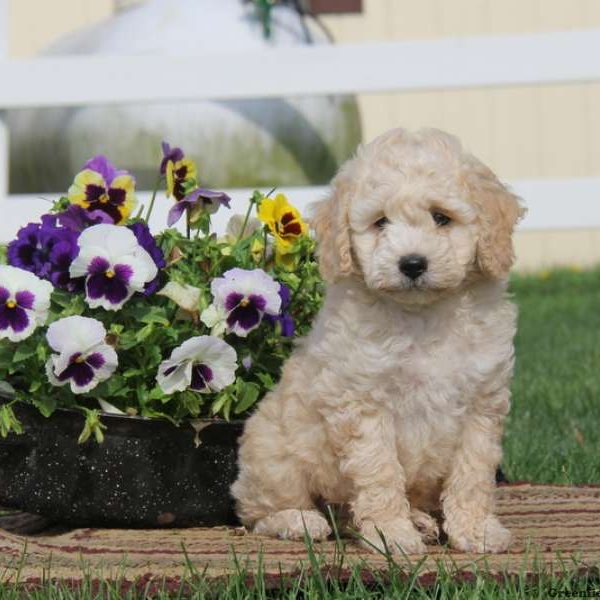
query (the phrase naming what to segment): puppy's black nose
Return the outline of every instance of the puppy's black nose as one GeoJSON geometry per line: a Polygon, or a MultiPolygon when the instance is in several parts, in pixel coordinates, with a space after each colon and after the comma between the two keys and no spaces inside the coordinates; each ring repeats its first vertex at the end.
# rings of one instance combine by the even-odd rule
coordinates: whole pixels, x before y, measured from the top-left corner
{"type": "Polygon", "coordinates": [[[428,264],[426,257],[416,254],[408,254],[410,255],[403,256],[400,261],[399,266],[401,272],[408,277],[413,280],[417,279],[421,275],[427,270],[428,264]]]}

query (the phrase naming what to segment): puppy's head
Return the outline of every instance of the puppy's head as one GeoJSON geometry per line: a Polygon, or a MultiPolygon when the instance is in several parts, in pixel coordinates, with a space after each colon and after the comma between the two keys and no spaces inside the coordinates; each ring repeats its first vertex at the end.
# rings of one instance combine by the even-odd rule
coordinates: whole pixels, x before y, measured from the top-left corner
{"type": "Polygon", "coordinates": [[[524,211],[517,197],[507,190],[490,170],[473,156],[465,152],[455,137],[437,130],[422,130],[412,134],[397,128],[358,150],[357,156],[344,165],[334,180],[330,197],[318,204],[312,222],[319,244],[319,258],[322,275],[329,283],[348,277],[361,277],[369,288],[405,304],[423,304],[431,302],[478,278],[505,279],[513,262],[512,230],[524,211]]]}

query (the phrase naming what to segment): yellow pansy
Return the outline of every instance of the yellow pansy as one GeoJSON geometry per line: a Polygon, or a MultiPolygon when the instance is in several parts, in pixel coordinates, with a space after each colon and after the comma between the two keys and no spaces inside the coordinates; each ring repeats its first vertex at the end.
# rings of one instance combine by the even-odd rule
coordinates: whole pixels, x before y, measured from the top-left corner
{"type": "Polygon", "coordinates": [[[267,225],[271,233],[274,235],[276,243],[276,254],[286,254],[294,252],[296,244],[301,238],[307,235],[308,231],[308,225],[303,220],[299,211],[292,205],[288,201],[284,194],[278,194],[274,199],[266,198],[261,202],[258,212],[258,218],[267,225]]]}
{"type": "Polygon", "coordinates": [[[184,198],[189,192],[191,187],[196,183],[197,173],[197,169],[195,164],[191,159],[184,158],[177,161],[169,160],[166,165],[166,170],[167,192],[168,197],[172,196],[178,201],[184,198]]]}
{"type": "Polygon", "coordinates": [[[135,179],[125,171],[118,171],[101,155],[87,162],[84,169],[78,173],[68,191],[68,198],[71,203],[78,205],[89,211],[101,211],[109,215],[115,224],[123,223],[130,215],[136,203],[135,192],[135,179]]]}

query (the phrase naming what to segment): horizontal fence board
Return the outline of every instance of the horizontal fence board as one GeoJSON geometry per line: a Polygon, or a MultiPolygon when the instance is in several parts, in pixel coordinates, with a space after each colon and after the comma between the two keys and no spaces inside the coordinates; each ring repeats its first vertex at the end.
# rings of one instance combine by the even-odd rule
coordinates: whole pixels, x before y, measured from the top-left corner
{"type": "MultiPolygon", "coordinates": [[[[516,181],[512,183],[513,190],[522,197],[529,212],[518,227],[522,231],[574,229],[600,227],[600,178],[587,178],[583,179],[516,181]]],[[[1,209],[0,222],[0,242],[5,243],[11,240],[19,228],[28,222],[38,220],[41,214],[48,211],[52,200],[56,199],[59,195],[48,195],[44,198],[33,195],[12,195],[7,198],[1,209]]],[[[228,190],[232,198],[232,210],[222,209],[213,217],[214,230],[221,235],[224,231],[227,222],[232,213],[245,213],[248,199],[253,191],[249,189],[228,190]]],[[[328,187],[281,188],[288,197],[303,213],[307,215],[309,204],[327,196],[328,187]]],[[[165,226],[167,214],[172,203],[159,194],[151,222],[154,231],[159,231],[165,226]]],[[[147,205],[150,196],[150,192],[140,192],[137,197],[140,203],[147,205]]]]}
{"type": "Polygon", "coordinates": [[[158,56],[79,56],[0,61],[0,109],[46,106],[91,105],[122,103],[272,97],[383,92],[592,81],[600,80],[600,29],[520,35],[450,38],[435,40],[292,47],[280,47],[273,50],[223,54],[208,54],[196,57],[158,56]]]}

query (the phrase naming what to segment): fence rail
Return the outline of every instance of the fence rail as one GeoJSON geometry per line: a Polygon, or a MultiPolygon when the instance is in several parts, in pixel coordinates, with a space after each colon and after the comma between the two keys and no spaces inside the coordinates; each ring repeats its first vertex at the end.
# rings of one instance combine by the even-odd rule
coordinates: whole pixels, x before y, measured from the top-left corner
{"type": "MultiPolygon", "coordinates": [[[[0,215],[0,240],[13,236],[16,226],[42,210],[44,205],[30,196],[8,197],[8,178],[9,144],[3,111],[19,108],[196,100],[387,92],[554,83],[576,83],[600,80],[600,30],[594,30],[533,34],[325,46],[279,48],[274,51],[204,55],[196,57],[104,56],[55,57],[26,60],[1,60],[7,32],[6,0],[0,0],[0,215]]],[[[527,228],[600,226],[597,201],[600,196],[600,178],[553,182],[516,182],[514,187],[524,195],[532,209],[543,201],[543,211],[532,211],[522,226],[527,228]],[[568,198],[569,204],[567,221],[560,206],[568,198]]],[[[314,190],[308,189],[305,194],[313,195],[314,190]]]]}
{"type": "MultiPolygon", "coordinates": [[[[589,210],[598,204],[598,193],[600,189],[600,178],[582,178],[565,180],[525,180],[510,182],[512,189],[523,198],[528,209],[528,213],[519,225],[520,231],[590,228],[600,227],[600,211],[589,210]],[[567,203],[569,210],[564,210],[567,203]]],[[[57,194],[43,195],[12,195],[7,198],[0,223],[0,243],[5,243],[13,239],[16,231],[27,222],[35,220],[47,211],[52,201],[58,198],[57,194]]],[[[227,221],[232,213],[245,213],[252,189],[235,189],[226,191],[232,198],[232,210],[221,209],[213,218],[213,228],[220,234],[224,232],[227,221]]],[[[280,190],[288,195],[290,201],[306,214],[311,204],[326,196],[328,188],[324,186],[312,187],[288,187],[280,190]]],[[[172,203],[159,194],[151,222],[152,230],[159,231],[164,228],[167,218],[167,213],[172,203]]],[[[139,203],[147,206],[151,193],[141,192],[137,194],[139,203]]]]}
{"type": "Polygon", "coordinates": [[[287,47],[266,51],[204,55],[195,57],[159,56],[85,56],[6,61],[0,64],[0,81],[10,83],[0,88],[0,109],[46,106],[88,105],[209,99],[229,99],[385,92],[589,81],[600,80],[600,30],[517,35],[453,38],[439,40],[287,47]]]}

